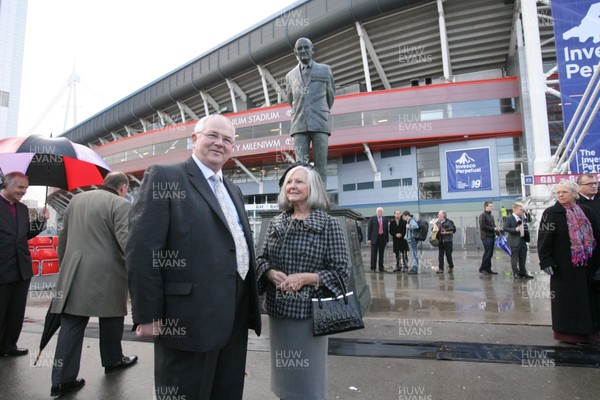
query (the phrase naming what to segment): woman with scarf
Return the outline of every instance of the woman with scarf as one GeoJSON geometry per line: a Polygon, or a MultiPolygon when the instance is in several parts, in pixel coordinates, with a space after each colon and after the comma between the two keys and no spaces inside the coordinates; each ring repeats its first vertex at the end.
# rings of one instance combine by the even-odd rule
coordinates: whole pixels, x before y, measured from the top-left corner
{"type": "Polygon", "coordinates": [[[592,277],[598,267],[598,252],[595,252],[599,237],[599,230],[593,210],[579,205],[575,202],[579,188],[575,182],[563,180],[556,187],[557,202],[545,210],[540,223],[537,246],[541,269],[551,275],[550,282],[552,325],[555,340],[568,343],[594,343],[600,339],[600,303],[599,294],[593,287],[592,277]]]}

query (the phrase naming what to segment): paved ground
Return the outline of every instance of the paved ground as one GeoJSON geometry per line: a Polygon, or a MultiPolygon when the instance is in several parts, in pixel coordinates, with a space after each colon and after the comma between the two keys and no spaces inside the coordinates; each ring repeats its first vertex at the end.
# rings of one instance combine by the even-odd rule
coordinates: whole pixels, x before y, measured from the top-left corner
{"type": "MultiPolygon", "coordinates": [[[[596,399],[600,391],[600,354],[597,350],[560,345],[553,340],[550,327],[549,278],[538,272],[536,254],[530,254],[529,270],[536,276],[533,281],[512,281],[508,256],[497,252],[492,265],[499,275],[481,278],[477,272],[481,253],[455,252],[455,274],[436,275],[437,254],[427,249],[422,253],[421,274],[414,276],[390,273],[365,273],[372,295],[372,304],[365,316],[366,329],[338,336],[330,340],[329,375],[329,399],[399,400],[498,399],[596,399]],[[595,363],[596,367],[564,366],[564,354],[578,357],[589,365],[595,363]]],[[[86,378],[87,386],[67,399],[185,399],[175,393],[153,393],[153,356],[151,343],[137,341],[129,334],[124,344],[125,354],[137,354],[140,358],[138,365],[120,373],[105,375],[100,365],[96,325],[93,320],[86,333],[80,377],[86,378]]],[[[56,339],[42,352],[39,366],[33,366],[49,298],[47,290],[30,291],[27,321],[19,344],[32,350],[32,356],[0,359],[0,399],[49,399],[51,367],[56,339]]],[[[264,327],[265,336],[250,338],[245,396],[246,400],[271,400],[268,343],[268,327],[264,327]]],[[[364,259],[369,259],[365,248],[364,259]]]]}

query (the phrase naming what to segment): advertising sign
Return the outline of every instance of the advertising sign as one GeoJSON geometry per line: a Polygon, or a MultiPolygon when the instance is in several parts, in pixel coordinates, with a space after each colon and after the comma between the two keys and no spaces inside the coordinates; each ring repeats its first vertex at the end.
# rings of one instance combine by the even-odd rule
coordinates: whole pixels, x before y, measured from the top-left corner
{"type": "MultiPolygon", "coordinates": [[[[571,122],[591,77],[600,60],[600,1],[580,0],[552,0],[552,16],[553,16],[559,79],[565,131],[571,122]]],[[[597,115],[570,166],[571,173],[579,173],[600,172],[600,119],[597,115]]]]}
{"type": "Polygon", "coordinates": [[[446,151],[447,172],[448,180],[448,192],[458,192],[488,190],[492,189],[491,177],[490,156],[489,148],[479,148],[474,149],[451,151],[446,151]]]}

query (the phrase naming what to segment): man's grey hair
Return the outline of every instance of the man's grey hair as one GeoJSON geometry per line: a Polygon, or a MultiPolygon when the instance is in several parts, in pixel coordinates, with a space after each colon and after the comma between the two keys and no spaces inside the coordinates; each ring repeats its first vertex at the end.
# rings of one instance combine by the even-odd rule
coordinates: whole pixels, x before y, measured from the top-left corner
{"type": "Polygon", "coordinates": [[[234,141],[235,139],[235,127],[231,121],[231,120],[224,116],[219,114],[211,114],[213,115],[208,115],[201,118],[196,124],[193,131],[196,134],[204,131],[204,127],[207,121],[212,118],[220,118],[226,121],[230,126],[232,130],[233,136],[234,141]]]}
{"type": "Polygon", "coordinates": [[[576,183],[579,185],[581,185],[583,178],[596,179],[597,175],[598,174],[589,173],[585,173],[581,175],[579,175],[576,179],[576,183]]]}
{"type": "Polygon", "coordinates": [[[16,177],[26,178],[29,179],[28,176],[23,173],[19,171],[14,171],[8,173],[4,175],[4,185],[7,186],[13,183],[16,177]]]}
{"type": "Polygon", "coordinates": [[[314,168],[310,168],[303,166],[298,166],[289,170],[285,177],[284,181],[279,193],[278,200],[278,205],[281,210],[285,211],[289,211],[293,209],[293,204],[287,199],[286,190],[286,183],[294,172],[300,169],[307,171],[307,182],[309,190],[307,201],[307,203],[309,210],[313,210],[317,209],[324,210],[328,210],[330,206],[330,202],[319,173],[314,168]]]}

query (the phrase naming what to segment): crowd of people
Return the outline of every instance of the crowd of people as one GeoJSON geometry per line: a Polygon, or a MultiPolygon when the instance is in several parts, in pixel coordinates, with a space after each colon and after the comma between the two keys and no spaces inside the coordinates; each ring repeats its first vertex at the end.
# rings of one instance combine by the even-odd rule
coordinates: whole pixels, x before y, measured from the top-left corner
{"type": "MultiPolygon", "coordinates": [[[[550,276],[552,326],[555,339],[567,343],[595,343],[600,341],[600,252],[598,248],[600,237],[600,199],[596,174],[587,173],[578,176],[576,182],[569,180],[561,181],[555,188],[557,202],[543,211],[538,229],[537,248],[541,269],[550,276]]],[[[493,254],[498,238],[506,239],[506,247],[510,254],[513,280],[530,280],[535,278],[527,271],[526,264],[531,237],[529,223],[531,216],[521,203],[513,203],[511,214],[503,206],[500,215],[501,226],[497,225],[493,213],[494,202],[486,201],[478,220],[479,229],[483,252],[479,273],[483,276],[491,276],[499,274],[492,269],[493,254]]],[[[400,212],[396,209],[387,229],[383,209],[379,207],[376,215],[370,218],[368,224],[368,243],[371,247],[371,272],[384,271],[383,258],[388,237],[386,231],[392,236],[395,261],[393,272],[418,273],[419,257],[415,232],[420,228],[409,211],[400,212]],[[411,253],[410,263],[408,256],[409,249],[411,253]]],[[[457,228],[444,210],[439,210],[437,218],[432,221],[432,234],[436,235],[435,245],[438,249],[438,263],[437,274],[444,274],[446,259],[449,273],[453,272],[453,236],[457,228]]]]}
{"type": "MultiPolygon", "coordinates": [[[[261,335],[259,295],[264,294],[269,323],[272,392],[281,399],[326,399],[328,338],[312,334],[312,299],[321,294],[327,297],[339,297],[350,276],[347,244],[341,224],[327,213],[331,204],[318,170],[304,162],[295,163],[281,176],[278,203],[281,213],[270,220],[263,244],[256,252],[240,188],[224,177],[221,169],[230,158],[235,141],[235,128],[227,118],[216,114],[202,118],[194,127],[192,156],[180,164],[151,166],[146,170],[139,194],[132,205],[124,199],[129,183],[126,175],[117,171],[108,175],[101,189],[76,195],[65,210],[58,251],[61,268],[51,311],[60,315],[61,325],[52,372],[51,396],[56,397],[81,389],[86,381],[78,376],[85,328],[90,317],[99,317],[101,362],[106,374],[134,366],[139,358],[124,355],[121,345],[129,292],[136,335],[154,339],[154,370],[155,390],[160,393],[176,388],[186,399],[242,399],[249,329],[261,335]],[[160,196],[157,191],[179,192],[160,196]]],[[[537,243],[541,269],[550,275],[553,332],[557,340],[572,343],[592,343],[600,340],[600,275],[597,245],[600,238],[600,201],[596,174],[583,174],[576,182],[564,181],[556,185],[557,202],[542,213],[537,243]]],[[[0,355],[21,356],[29,352],[17,346],[32,272],[27,240],[45,229],[46,209],[36,223],[30,223],[27,207],[20,202],[28,187],[27,177],[19,173],[8,173],[0,193],[0,262],[0,355]]],[[[380,206],[368,222],[367,241],[371,249],[370,271],[384,271],[384,252],[391,236],[395,261],[393,272],[419,274],[419,223],[410,212],[395,210],[389,222],[380,206]]],[[[502,229],[494,223],[492,202],[485,202],[479,224],[484,251],[479,271],[484,276],[496,274],[491,263],[496,237],[505,232],[510,252],[513,279],[534,279],[525,268],[530,231],[523,204],[514,203],[511,214],[502,215],[502,229]]],[[[431,223],[438,250],[438,274],[454,273],[453,240],[457,227],[442,209],[431,223]]]]}

